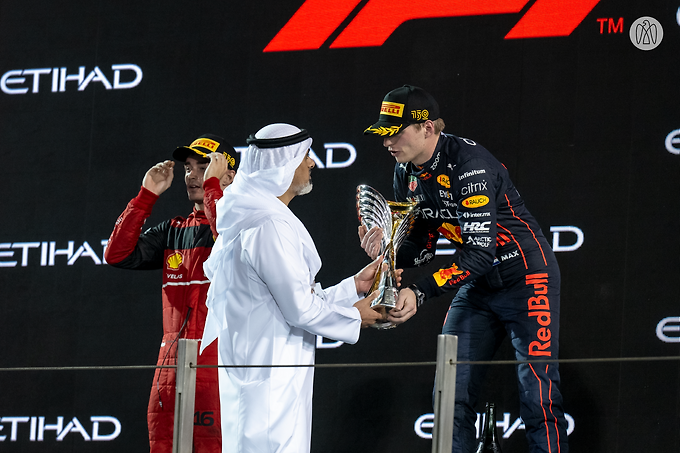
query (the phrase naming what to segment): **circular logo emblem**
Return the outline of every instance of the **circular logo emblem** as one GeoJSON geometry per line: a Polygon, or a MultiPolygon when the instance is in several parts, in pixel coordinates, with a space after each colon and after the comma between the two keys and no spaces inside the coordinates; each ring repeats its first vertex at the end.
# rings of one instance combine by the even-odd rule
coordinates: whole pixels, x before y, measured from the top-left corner
{"type": "Polygon", "coordinates": [[[660,23],[654,18],[647,16],[643,16],[634,21],[630,28],[629,33],[630,40],[638,49],[646,51],[655,49],[661,42],[663,38],[663,29],[660,23]]]}
{"type": "Polygon", "coordinates": [[[447,175],[442,174],[437,177],[437,182],[441,185],[446,188],[450,188],[450,181],[447,175]]]}

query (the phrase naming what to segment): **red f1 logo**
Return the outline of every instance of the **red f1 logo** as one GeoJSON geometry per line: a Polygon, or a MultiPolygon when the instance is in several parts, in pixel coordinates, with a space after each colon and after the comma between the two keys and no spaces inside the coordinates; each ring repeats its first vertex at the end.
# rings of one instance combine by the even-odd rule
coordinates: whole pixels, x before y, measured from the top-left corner
{"type": "MultiPolygon", "coordinates": [[[[600,0],[443,0],[421,3],[415,6],[412,0],[369,0],[356,16],[330,45],[330,48],[339,48],[381,46],[400,25],[409,20],[417,19],[518,13],[530,2],[534,3],[505,37],[506,39],[569,36],[600,0]]],[[[362,0],[306,0],[303,4],[265,48],[264,52],[318,49],[354,10],[362,0]]]]}

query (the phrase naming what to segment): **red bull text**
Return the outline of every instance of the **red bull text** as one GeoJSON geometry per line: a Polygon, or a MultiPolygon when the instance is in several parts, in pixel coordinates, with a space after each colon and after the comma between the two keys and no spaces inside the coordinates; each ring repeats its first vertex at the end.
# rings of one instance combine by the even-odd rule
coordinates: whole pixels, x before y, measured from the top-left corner
{"type": "Polygon", "coordinates": [[[542,273],[538,274],[531,274],[526,276],[526,286],[534,285],[534,296],[528,298],[528,317],[535,317],[540,327],[536,331],[537,340],[530,343],[528,352],[529,356],[544,356],[551,357],[551,352],[549,349],[551,345],[551,332],[550,328],[551,322],[551,317],[548,296],[547,298],[548,286],[548,273],[542,273]]]}

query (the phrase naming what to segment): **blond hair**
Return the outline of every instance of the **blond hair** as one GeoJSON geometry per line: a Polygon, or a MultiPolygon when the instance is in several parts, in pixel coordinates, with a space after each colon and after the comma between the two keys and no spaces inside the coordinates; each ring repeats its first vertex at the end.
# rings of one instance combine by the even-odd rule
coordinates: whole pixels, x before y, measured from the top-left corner
{"type": "MultiPolygon", "coordinates": [[[[445,126],[445,121],[441,118],[437,118],[439,119],[433,120],[435,134],[439,134],[440,133],[444,130],[445,126]]],[[[415,123],[411,125],[413,125],[415,130],[418,131],[422,128],[422,123],[415,123]]]]}

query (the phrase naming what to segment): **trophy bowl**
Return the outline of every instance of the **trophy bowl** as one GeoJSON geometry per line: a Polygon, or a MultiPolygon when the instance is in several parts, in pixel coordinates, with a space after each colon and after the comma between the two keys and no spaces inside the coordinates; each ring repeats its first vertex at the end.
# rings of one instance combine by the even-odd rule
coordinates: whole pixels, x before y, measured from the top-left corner
{"type": "MultiPolygon", "coordinates": [[[[383,257],[383,263],[378,270],[370,292],[379,290],[379,295],[370,306],[384,316],[387,312],[396,306],[398,296],[397,281],[395,273],[396,254],[399,248],[413,227],[417,212],[417,203],[409,201],[405,202],[388,201],[375,189],[367,185],[359,185],[357,189],[356,202],[359,221],[369,230],[377,225],[382,231],[383,235],[380,248],[380,253],[383,257]]],[[[390,322],[374,323],[373,327],[380,329],[389,329],[397,326],[390,322]]]]}

